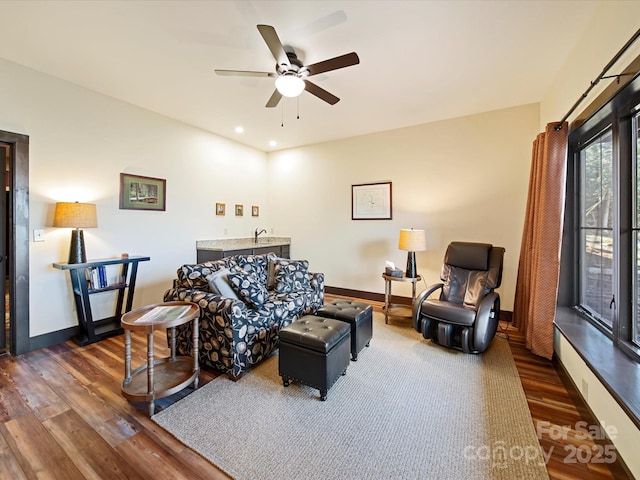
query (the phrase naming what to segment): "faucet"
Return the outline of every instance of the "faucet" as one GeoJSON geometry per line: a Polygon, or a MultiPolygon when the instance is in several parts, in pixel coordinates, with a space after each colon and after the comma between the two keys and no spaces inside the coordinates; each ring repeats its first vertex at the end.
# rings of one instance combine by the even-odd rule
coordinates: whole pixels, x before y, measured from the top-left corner
{"type": "Polygon", "coordinates": [[[259,232],[257,227],[254,233],[254,239],[255,243],[258,243],[258,238],[261,234],[266,233],[267,233],[266,229],[263,229],[260,231],[259,232]]]}

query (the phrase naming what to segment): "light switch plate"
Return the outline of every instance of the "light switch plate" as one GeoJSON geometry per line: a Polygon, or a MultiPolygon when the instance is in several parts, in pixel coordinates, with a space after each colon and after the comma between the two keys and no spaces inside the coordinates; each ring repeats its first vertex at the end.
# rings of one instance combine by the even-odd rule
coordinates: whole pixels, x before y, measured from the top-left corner
{"type": "Polygon", "coordinates": [[[42,229],[34,229],[33,232],[33,241],[36,242],[44,242],[44,230],[42,229]]]}

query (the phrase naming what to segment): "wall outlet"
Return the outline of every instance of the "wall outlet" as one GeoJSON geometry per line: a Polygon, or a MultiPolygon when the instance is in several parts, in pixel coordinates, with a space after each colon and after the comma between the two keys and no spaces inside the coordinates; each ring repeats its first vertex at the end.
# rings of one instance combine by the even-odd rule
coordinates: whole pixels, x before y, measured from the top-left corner
{"type": "Polygon", "coordinates": [[[582,395],[585,401],[588,401],[588,385],[589,387],[588,381],[584,378],[582,378],[581,383],[581,389],[582,395]]]}
{"type": "Polygon", "coordinates": [[[224,234],[225,236],[228,235],[228,228],[225,227],[224,230],[224,234]]]}
{"type": "Polygon", "coordinates": [[[275,232],[275,230],[272,226],[271,230],[271,234],[272,236],[275,232]]]}
{"type": "Polygon", "coordinates": [[[44,242],[44,229],[34,229],[33,232],[33,241],[36,242],[44,242]]]}

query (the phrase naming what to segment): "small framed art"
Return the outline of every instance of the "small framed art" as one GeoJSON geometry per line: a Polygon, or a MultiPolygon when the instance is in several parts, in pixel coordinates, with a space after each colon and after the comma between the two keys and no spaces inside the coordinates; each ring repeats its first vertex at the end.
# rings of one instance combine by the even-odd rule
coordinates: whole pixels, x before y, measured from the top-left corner
{"type": "Polygon", "coordinates": [[[238,216],[243,216],[243,205],[241,204],[236,204],[235,207],[235,215],[238,216]]]}
{"type": "Polygon", "coordinates": [[[252,206],[252,216],[254,217],[258,217],[259,215],[259,206],[252,206]]]}
{"type": "Polygon", "coordinates": [[[352,185],[352,220],[388,220],[392,219],[392,182],[379,182],[381,183],[363,184],[352,185]]]}
{"type": "Polygon", "coordinates": [[[120,173],[120,192],[119,209],[166,211],[166,180],[164,179],[120,173]]]}
{"type": "Polygon", "coordinates": [[[224,216],[225,214],[225,210],[226,206],[225,203],[216,203],[216,215],[220,216],[224,216]]]}

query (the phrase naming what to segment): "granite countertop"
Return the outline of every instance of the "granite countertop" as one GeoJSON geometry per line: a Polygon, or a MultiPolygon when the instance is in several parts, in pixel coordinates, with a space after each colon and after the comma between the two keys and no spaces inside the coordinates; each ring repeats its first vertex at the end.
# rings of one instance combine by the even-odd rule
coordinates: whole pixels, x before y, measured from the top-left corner
{"type": "Polygon", "coordinates": [[[290,237],[259,237],[257,243],[251,238],[222,239],[206,240],[200,240],[196,241],[196,249],[202,250],[226,251],[273,246],[290,245],[291,241],[290,237]]]}

